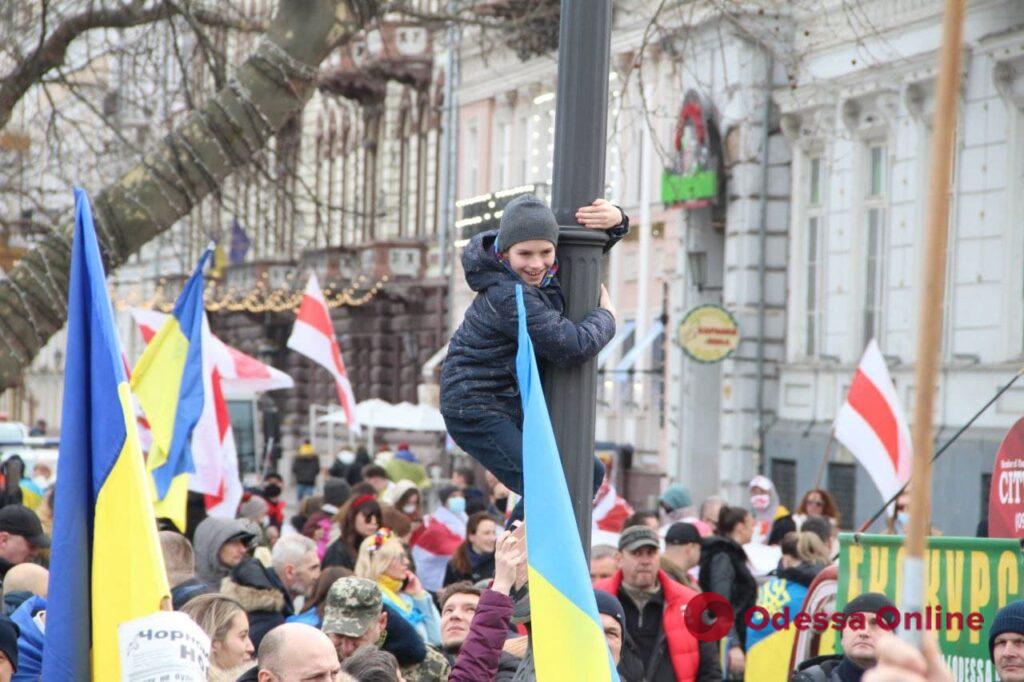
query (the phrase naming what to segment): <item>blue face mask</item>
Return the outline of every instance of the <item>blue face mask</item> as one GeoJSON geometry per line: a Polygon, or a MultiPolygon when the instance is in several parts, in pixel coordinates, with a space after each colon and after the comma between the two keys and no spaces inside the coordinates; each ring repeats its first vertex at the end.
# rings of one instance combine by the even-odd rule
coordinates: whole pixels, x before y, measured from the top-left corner
{"type": "Polygon", "coordinates": [[[896,524],[901,528],[905,528],[909,521],[909,513],[901,511],[896,513],[896,524]]]}
{"type": "Polygon", "coordinates": [[[446,506],[452,513],[461,514],[465,513],[466,507],[466,502],[465,498],[459,497],[451,497],[446,501],[446,506]]]}

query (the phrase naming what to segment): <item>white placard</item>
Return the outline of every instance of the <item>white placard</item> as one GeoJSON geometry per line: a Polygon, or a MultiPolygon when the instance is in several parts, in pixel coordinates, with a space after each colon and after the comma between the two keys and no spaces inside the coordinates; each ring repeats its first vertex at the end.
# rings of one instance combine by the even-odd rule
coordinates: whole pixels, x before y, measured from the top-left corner
{"type": "Polygon", "coordinates": [[[118,628],[122,682],[206,682],[209,663],[210,639],[192,619],[180,612],[162,611],[151,615],[120,624],[118,628]]]}

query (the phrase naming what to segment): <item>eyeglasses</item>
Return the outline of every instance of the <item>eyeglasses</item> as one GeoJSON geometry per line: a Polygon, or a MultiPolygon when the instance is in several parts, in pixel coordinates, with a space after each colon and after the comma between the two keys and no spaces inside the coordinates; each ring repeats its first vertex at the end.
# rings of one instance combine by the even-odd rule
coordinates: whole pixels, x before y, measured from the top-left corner
{"type": "Polygon", "coordinates": [[[824,506],[824,501],[820,499],[810,499],[805,503],[809,506],[824,506]]]}
{"type": "Polygon", "coordinates": [[[903,505],[897,504],[895,508],[896,511],[899,512],[907,511],[907,505],[903,505]]]}

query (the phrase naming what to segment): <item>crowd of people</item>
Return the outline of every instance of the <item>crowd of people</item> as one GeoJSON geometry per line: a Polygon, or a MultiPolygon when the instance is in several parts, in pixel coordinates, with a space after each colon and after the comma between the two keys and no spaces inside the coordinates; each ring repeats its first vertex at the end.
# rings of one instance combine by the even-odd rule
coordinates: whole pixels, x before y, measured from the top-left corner
{"type": "MultiPolygon", "coordinates": [[[[403,467],[388,467],[394,453],[343,452],[292,492],[275,473],[247,492],[235,518],[192,518],[185,533],[164,522],[159,535],[174,609],[187,615],[211,638],[208,680],[218,682],[315,680],[509,682],[535,679],[525,525],[513,516],[520,499],[491,475],[460,467],[445,481],[397,479],[423,466],[403,443],[403,467]]],[[[768,633],[747,626],[744,616],[753,606],[785,596],[798,608],[815,577],[835,559],[840,518],[836,503],[825,489],[808,490],[793,513],[780,503],[772,481],[756,476],[746,504],[736,507],[712,496],[696,504],[683,484],[666,487],[652,511],[625,509],[614,544],[603,544],[612,535],[596,532],[589,570],[602,629],[621,679],[627,682],[744,679],[748,649],[768,633]],[[684,620],[687,603],[701,592],[720,593],[733,608],[733,625],[720,642],[698,640],[684,620]]],[[[38,679],[43,651],[52,493],[34,510],[16,503],[0,508],[0,577],[3,599],[0,620],[0,681],[38,679]]],[[[848,602],[842,612],[862,616],[867,628],[845,628],[840,635],[843,653],[804,660],[790,676],[799,682],[841,682],[897,679],[952,680],[930,638],[921,653],[899,642],[877,623],[878,614],[892,604],[885,595],[867,592],[848,602]]],[[[1024,682],[1024,602],[1013,602],[1001,610],[986,632],[994,667],[1001,680],[1024,682]]]]}
{"type": "MultiPolygon", "coordinates": [[[[172,529],[160,532],[175,606],[194,619],[211,638],[210,680],[403,680],[514,681],[534,679],[524,525],[513,516],[519,498],[489,474],[478,488],[476,470],[460,467],[444,483],[398,478],[422,467],[405,443],[400,467],[388,466],[396,454],[342,453],[303,489],[297,513],[276,525],[269,511],[279,500],[278,481],[249,494],[237,519],[207,518],[197,525],[192,541],[172,529]]],[[[808,490],[793,513],[780,503],[773,483],[761,475],[751,480],[748,504],[734,507],[713,496],[696,505],[684,485],[671,485],[660,495],[656,511],[633,511],[623,518],[614,545],[598,544],[592,548],[590,572],[602,627],[621,679],[628,682],[744,679],[747,649],[767,633],[747,628],[744,615],[762,599],[785,594],[799,605],[815,577],[835,558],[840,517],[836,503],[825,489],[808,490]],[[720,642],[699,641],[684,622],[685,604],[705,590],[723,595],[734,611],[733,626],[720,642]]],[[[843,654],[807,660],[791,673],[794,680],[947,679],[941,659],[909,651],[875,623],[875,614],[891,602],[882,594],[867,593],[847,603],[844,613],[864,615],[868,628],[842,631],[843,654]]],[[[993,662],[1004,680],[1024,679],[1024,602],[1006,607],[989,631],[993,662]]]]}

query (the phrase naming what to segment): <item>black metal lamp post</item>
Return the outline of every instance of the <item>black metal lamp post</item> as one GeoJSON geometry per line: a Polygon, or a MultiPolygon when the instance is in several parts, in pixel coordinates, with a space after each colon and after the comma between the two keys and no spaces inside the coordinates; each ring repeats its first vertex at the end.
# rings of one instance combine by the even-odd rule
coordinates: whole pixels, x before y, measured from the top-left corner
{"type": "MultiPolygon", "coordinates": [[[[566,298],[566,315],[577,322],[598,303],[605,233],[580,227],[575,219],[576,209],[604,195],[607,112],[612,11],[611,0],[562,0],[561,5],[553,176],[552,208],[560,227],[558,252],[560,281],[566,298]]],[[[545,367],[545,392],[585,553],[589,556],[592,509],[597,376],[594,360],[583,365],[567,369],[545,367]]]]}

